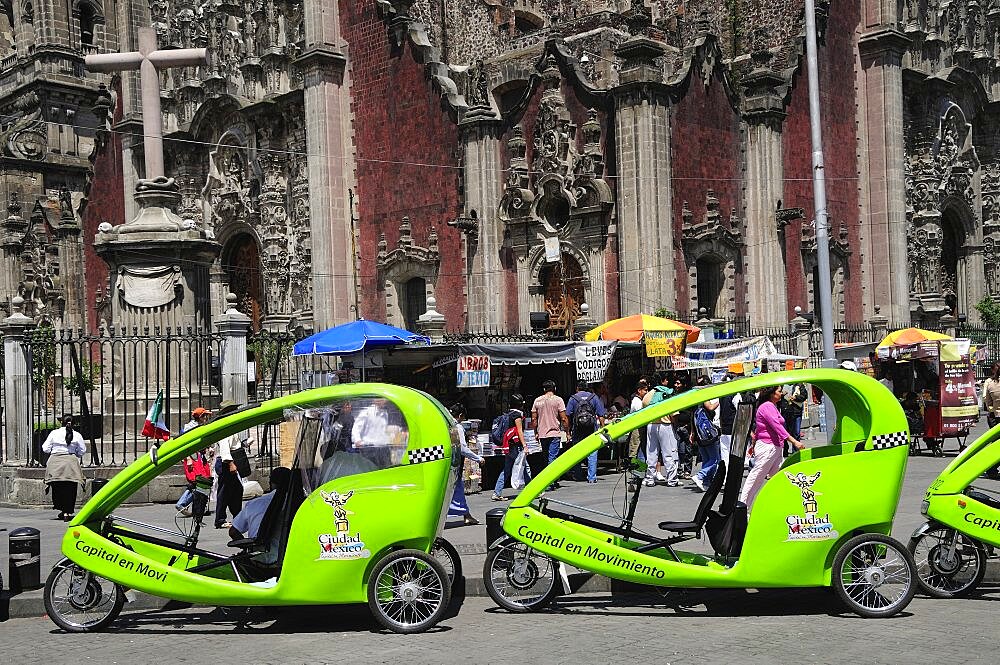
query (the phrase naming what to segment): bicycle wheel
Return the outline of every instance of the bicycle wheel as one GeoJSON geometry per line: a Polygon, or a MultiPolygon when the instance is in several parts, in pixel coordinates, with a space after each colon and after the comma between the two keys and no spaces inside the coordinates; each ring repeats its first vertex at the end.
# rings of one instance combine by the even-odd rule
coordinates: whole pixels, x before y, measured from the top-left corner
{"type": "Polygon", "coordinates": [[[462,565],[460,556],[457,550],[450,542],[440,537],[435,540],[429,554],[441,564],[445,571],[453,588],[455,585],[455,580],[462,577],[462,565]]]}
{"type": "Polygon", "coordinates": [[[486,558],[483,577],[489,595],[498,605],[512,612],[525,612],[538,610],[548,605],[558,595],[557,568],[555,560],[532,549],[528,545],[512,539],[508,539],[495,548],[491,549],[486,558]]]}
{"type": "Polygon", "coordinates": [[[423,632],[437,623],[447,609],[450,596],[450,585],[447,574],[440,563],[430,555],[417,550],[398,550],[388,554],[376,564],[368,584],[369,607],[376,619],[389,630],[399,633],[414,633],[423,632]]]}
{"type": "Polygon", "coordinates": [[[976,541],[943,525],[936,525],[919,536],[910,539],[908,547],[916,566],[918,583],[923,591],[932,597],[945,598],[962,596],[975,589],[984,578],[986,566],[986,554],[976,541]],[[955,538],[954,549],[951,542],[955,538]]]}
{"type": "Polygon", "coordinates": [[[850,610],[864,617],[871,618],[892,616],[906,607],[912,599],[917,587],[915,566],[908,550],[898,541],[880,534],[861,534],[849,540],[840,547],[834,559],[833,576],[833,586],[841,599],[850,610]]]}
{"type": "Polygon", "coordinates": [[[55,624],[64,630],[71,632],[91,632],[100,630],[106,627],[118,617],[124,604],[124,589],[118,584],[93,574],[64,557],[51,571],[46,581],[43,598],[46,611],[55,624]]]}

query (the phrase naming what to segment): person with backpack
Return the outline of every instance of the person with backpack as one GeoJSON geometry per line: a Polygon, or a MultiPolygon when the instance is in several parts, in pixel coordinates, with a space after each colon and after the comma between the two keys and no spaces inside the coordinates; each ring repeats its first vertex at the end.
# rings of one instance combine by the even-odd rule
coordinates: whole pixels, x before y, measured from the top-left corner
{"type": "MultiPolygon", "coordinates": [[[[575,444],[596,431],[604,422],[604,418],[606,414],[604,405],[599,396],[592,392],[588,391],[588,384],[583,380],[577,382],[577,392],[572,395],[567,403],[566,412],[570,425],[569,432],[571,443],[575,444]]],[[[597,482],[597,450],[587,456],[587,482],[592,484],[597,482]]]]}
{"type": "MultiPolygon", "coordinates": [[[[492,498],[493,501],[504,501],[510,499],[502,494],[507,478],[512,478],[515,461],[523,449],[524,433],[524,400],[520,394],[511,394],[508,410],[493,420],[491,431],[491,439],[494,445],[494,449],[502,449],[505,453],[505,463],[504,468],[497,480],[492,498]]],[[[525,484],[530,478],[530,467],[524,464],[525,484]]]]}
{"type": "Polygon", "coordinates": [[[717,422],[720,401],[717,399],[706,401],[695,410],[692,431],[693,437],[698,447],[699,455],[702,461],[700,470],[692,476],[692,481],[699,491],[705,492],[706,486],[710,484],[717,470],[718,464],[721,459],[721,432],[717,422]]]}
{"type": "MultiPolygon", "coordinates": [[[[643,485],[652,486],[657,482],[665,482],[668,486],[675,487],[681,485],[677,478],[678,468],[678,457],[677,442],[671,421],[672,413],[647,425],[647,443],[646,456],[647,470],[643,485]],[[660,459],[662,455],[662,472],[657,469],[660,459]]],[[[644,408],[661,402],[673,394],[672,376],[665,372],[660,377],[660,383],[646,393],[643,399],[644,408]]]]}

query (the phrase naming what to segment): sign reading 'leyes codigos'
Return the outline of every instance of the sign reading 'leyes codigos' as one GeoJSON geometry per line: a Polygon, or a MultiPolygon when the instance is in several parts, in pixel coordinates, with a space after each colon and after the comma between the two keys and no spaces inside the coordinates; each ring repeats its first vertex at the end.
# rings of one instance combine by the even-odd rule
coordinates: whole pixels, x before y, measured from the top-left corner
{"type": "Polygon", "coordinates": [[[603,381],[617,345],[617,341],[603,341],[577,345],[575,349],[577,379],[591,383],[598,383],[603,381]]]}
{"type": "Polygon", "coordinates": [[[645,331],[644,336],[646,355],[649,357],[660,357],[681,356],[684,351],[684,344],[686,336],[686,331],[645,331]]]}
{"type": "Polygon", "coordinates": [[[468,388],[489,387],[491,371],[490,359],[488,355],[464,355],[457,358],[457,388],[468,388]]]}

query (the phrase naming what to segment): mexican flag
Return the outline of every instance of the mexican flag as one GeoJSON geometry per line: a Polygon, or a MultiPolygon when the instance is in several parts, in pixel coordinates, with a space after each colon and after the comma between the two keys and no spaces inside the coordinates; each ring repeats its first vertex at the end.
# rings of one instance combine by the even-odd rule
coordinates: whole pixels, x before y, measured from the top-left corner
{"type": "Polygon", "coordinates": [[[146,437],[164,441],[170,439],[170,434],[164,421],[163,414],[163,393],[160,389],[154,402],[147,413],[141,434],[146,437]]]}

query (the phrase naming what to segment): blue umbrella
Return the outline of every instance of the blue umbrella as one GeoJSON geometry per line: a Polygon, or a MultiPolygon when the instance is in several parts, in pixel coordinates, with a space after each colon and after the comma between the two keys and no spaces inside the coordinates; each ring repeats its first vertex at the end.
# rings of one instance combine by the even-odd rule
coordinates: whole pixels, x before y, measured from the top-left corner
{"type": "Polygon", "coordinates": [[[428,337],[385,324],[363,319],[341,325],[319,332],[296,343],[293,348],[293,355],[326,354],[342,355],[375,348],[417,343],[431,344],[428,337]]]}

